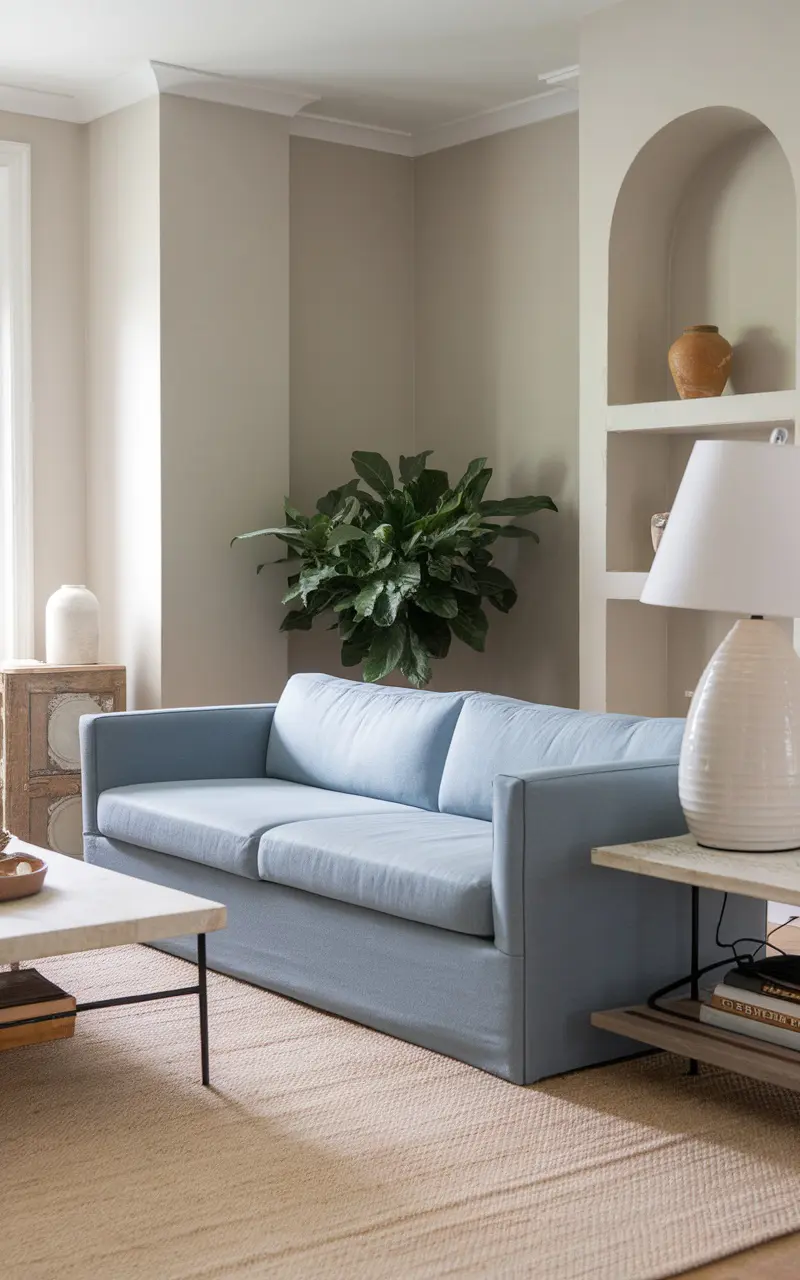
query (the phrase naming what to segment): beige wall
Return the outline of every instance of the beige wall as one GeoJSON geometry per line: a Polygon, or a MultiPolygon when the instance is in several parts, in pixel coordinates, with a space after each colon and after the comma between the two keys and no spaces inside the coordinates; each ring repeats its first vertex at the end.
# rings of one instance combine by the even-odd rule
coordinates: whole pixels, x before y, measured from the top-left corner
{"type": "MultiPolygon", "coordinates": [[[[284,566],[256,579],[254,565],[278,550],[266,542],[227,547],[233,533],[278,519],[284,492],[304,507],[349,473],[353,448],[378,448],[390,458],[427,446],[454,471],[477,452],[488,452],[497,472],[496,493],[547,490],[562,504],[562,516],[539,519],[543,547],[504,546],[523,598],[509,620],[493,614],[489,653],[481,659],[458,646],[437,673],[440,687],[468,684],[563,702],[574,701],[575,586],[572,476],[574,472],[576,119],[568,117],[417,160],[289,137],[284,119],[167,96],[82,127],[0,114],[0,133],[33,144],[34,333],[37,639],[41,653],[44,601],[61,580],[88,580],[103,607],[102,657],[127,662],[133,705],[248,700],[277,694],[286,674],[286,640],[277,633],[284,566]]],[[[292,637],[288,668],[340,670],[336,639],[325,633],[292,637]]]]}
{"type": "Polygon", "coordinates": [[[434,448],[434,462],[456,473],[474,456],[486,454],[495,469],[490,496],[548,492],[561,508],[558,515],[543,513],[532,520],[542,543],[501,542],[497,561],[514,578],[521,597],[508,617],[489,608],[490,628],[486,654],[478,656],[455,640],[448,659],[434,666],[437,688],[474,687],[555,704],[575,705],[578,691],[577,410],[578,384],[578,120],[573,114],[419,158],[415,168],[416,196],[416,449],[434,448]]]}
{"type": "Polygon", "coordinates": [[[0,112],[0,138],[31,145],[32,362],[33,398],[34,560],[35,656],[44,658],[44,607],[49,594],[63,582],[83,582],[86,574],[84,388],[84,324],[85,138],[82,126],[0,112]]]}
{"type": "MultiPolygon", "coordinates": [[[[294,137],[291,142],[291,495],[296,505],[309,510],[324,492],[352,476],[350,453],[355,449],[379,450],[395,464],[400,454],[413,451],[413,163],[411,159],[294,137]]],[[[290,671],[316,669],[353,676],[341,670],[337,636],[322,629],[290,636],[290,671]]],[[[264,544],[271,558],[279,554],[276,543],[264,544]]]]}
{"type": "Polygon", "coordinates": [[[101,660],[126,663],[130,706],[159,706],[161,698],[161,541],[159,151],[159,103],[153,99],[98,120],[89,127],[88,239],[89,293],[88,324],[88,488],[89,580],[101,602],[101,660]]]}
{"type": "Polygon", "coordinates": [[[177,97],[161,97],[161,312],[163,623],[162,695],[165,705],[259,701],[277,696],[286,679],[286,639],[279,633],[281,581],[276,568],[256,578],[255,565],[266,557],[262,541],[228,546],[233,535],[280,520],[283,496],[288,490],[289,407],[289,145],[287,120],[257,112],[177,97]]]}

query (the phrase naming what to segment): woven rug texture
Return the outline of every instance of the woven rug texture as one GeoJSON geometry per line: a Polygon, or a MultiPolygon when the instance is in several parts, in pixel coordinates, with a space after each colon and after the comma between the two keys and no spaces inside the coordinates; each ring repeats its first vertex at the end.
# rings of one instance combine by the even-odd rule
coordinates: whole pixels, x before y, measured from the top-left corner
{"type": "MultiPolygon", "coordinates": [[[[264,1276],[281,1280],[408,1280],[438,1276],[552,1280],[657,1280],[800,1227],[800,1096],[710,1068],[690,1079],[682,1062],[665,1054],[574,1074],[522,1089],[456,1062],[213,973],[209,982],[212,1089],[200,1086],[197,1003],[191,998],[84,1013],[72,1040],[0,1053],[0,1183],[3,1193],[0,1274],[4,1280],[217,1280],[264,1276]]],[[[141,946],[40,961],[39,969],[84,1000],[191,983],[191,967],[141,946]]]]}

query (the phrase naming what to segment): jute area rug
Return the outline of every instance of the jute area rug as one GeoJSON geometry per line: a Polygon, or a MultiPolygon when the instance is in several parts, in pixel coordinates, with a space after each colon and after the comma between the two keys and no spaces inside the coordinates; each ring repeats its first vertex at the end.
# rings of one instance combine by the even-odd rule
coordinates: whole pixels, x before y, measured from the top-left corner
{"type": "MultiPolygon", "coordinates": [[[[689,1079],[683,1063],[662,1055],[580,1073],[524,1090],[445,1058],[225,978],[211,975],[212,1090],[200,1087],[196,1003],[193,998],[84,1014],[73,1040],[0,1054],[0,1275],[7,1280],[211,1280],[259,1276],[305,1280],[412,1280],[419,1277],[533,1277],[542,1280],[645,1280],[667,1276],[800,1227],[800,1097],[714,1070],[689,1079]]],[[[134,947],[40,962],[41,970],[84,999],[182,984],[193,979],[187,965],[144,948],[134,947]]]]}

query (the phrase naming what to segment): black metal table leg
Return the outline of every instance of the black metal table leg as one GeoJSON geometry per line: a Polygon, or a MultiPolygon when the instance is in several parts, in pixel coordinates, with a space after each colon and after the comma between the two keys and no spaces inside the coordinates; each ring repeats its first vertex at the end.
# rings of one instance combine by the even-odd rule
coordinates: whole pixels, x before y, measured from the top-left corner
{"type": "MultiPolygon", "coordinates": [[[[690,993],[692,1001],[699,1001],[699,888],[691,885],[691,978],[690,993]]],[[[697,1075],[699,1070],[698,1061],[690,1058],[689,1069],[689,1075],[697,1075]]]]}
{"type": "Polygon", "coordinates": [[[74,1010],[18,1019],[3,1023],[3,1030],[68,1018],[84,1012],[188,996],[198,996],[200,1023],[201,1057],[202,1084],[207,1087],[210,1082],[209,1061],[207,985],[206,934],[197,934],[197,958],[198,978],[197,985],[76,1003],[74,1010]]]}
{"type": "Polygon", "coordinates": [[[200,1026],[201,1056],[202,1083],[205,1087],[210,1085],[209,1059],[208,1026],[206,947],[206,937],[204,933],[199,933],[197,939],[198,991],[200,1026]]]}

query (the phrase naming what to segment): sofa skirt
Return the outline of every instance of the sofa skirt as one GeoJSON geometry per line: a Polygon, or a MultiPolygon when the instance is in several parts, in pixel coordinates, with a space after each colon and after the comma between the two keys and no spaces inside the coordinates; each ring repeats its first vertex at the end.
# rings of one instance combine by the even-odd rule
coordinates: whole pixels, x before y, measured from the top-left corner
{"type": "MultiPolygon", "coordinates": [[[[170,855],[165,855],[100,836],[85,836],[85,861],[226,904],[228,928],[208,935],[207,952],[210,968],[460,1060],[518,1084],[524,1083],[523,959],[502,954],[492,942],[402,919],[274,883],[248,879],[170,855]]],[[[180,938],[157,944],[163,950],[194,961],[196,954],[195,938],[180,938]]]]}

